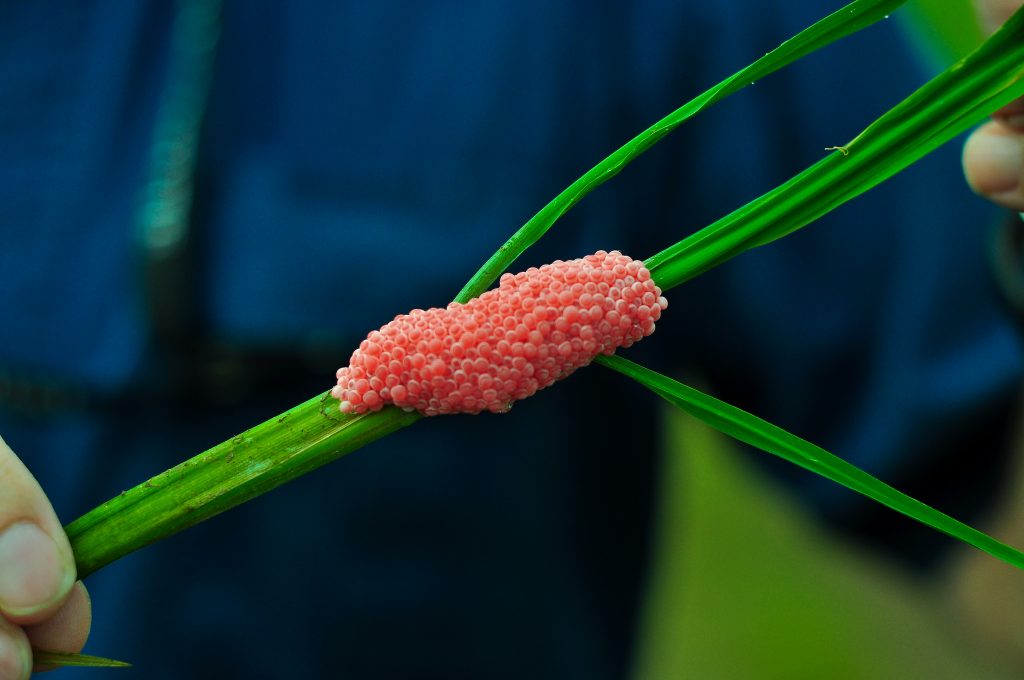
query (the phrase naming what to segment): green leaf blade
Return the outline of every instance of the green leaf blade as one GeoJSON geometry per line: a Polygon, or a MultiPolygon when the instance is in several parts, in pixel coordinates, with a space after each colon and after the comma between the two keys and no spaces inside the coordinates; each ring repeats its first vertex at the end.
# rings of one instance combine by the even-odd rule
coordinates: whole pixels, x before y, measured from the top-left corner
{"type": "Polygon", "coordinates": [[[129,668],[133,664],[122,661],[97,656],[75,653],[38,650],[33,650],[33,663],[42,666],[65,667],[119,668],[129,668]]]}
{"type": "Polygon", "coordinates": [[[772,454],[844,486],[924,524],[980,549],[1016,567],[1024,569],[1024,553],[1013,548],[901,492],[835,455],[747,412],[626,359],[615,356],[601,356],[596,361],[637,381],[672,404],[731,437],[772,454]]]}
{"type": "Polygon", "coordinates": [[[550,201],[493,254],[474,275],[455,298],[456,302],[465,302],[481,294],[528,248],[543,236],[553,224],[593,190],[619,173],[624,167],[690,118],[730,95],[811,53],[883,19],[904,4],[907,0],[855,0],[794,36],[750,65],[717,84],[655,123],[608,156],[550,201]]]}
{"type": "Polygon", "coordinates": [[[645,263],[663,290],[670,289],[742,253],[792,233],[899,172],[984,119],[989,114],[1024,94],[1024,13],[1022,9],[978,49],[917,90],[870,125],[853,140],[783,184],[683,240],[647,259],[645,263]]]}

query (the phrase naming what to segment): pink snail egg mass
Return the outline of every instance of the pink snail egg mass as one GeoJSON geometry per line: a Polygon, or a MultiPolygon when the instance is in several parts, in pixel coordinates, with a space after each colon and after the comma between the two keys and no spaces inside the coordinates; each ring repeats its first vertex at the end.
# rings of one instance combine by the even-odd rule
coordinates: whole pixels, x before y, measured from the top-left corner
{"type": "Polygon", "coordinates": [[[499,286],[468,302],[402,314],[378,330],[372,331],[352,354],[348,365],[337,370],[337,383],[330,394],[340,402],[340,411],[349,414],[377,411],[389,404],[428,416],[456,413],[507,412],[515,401],[528,397],[590,363],[599,354],[609,355],[654,332],[655,324],[668,304],[643,264],[617,252],[600,252],[573,261],[559,261],[501,277],[499,286]]]}

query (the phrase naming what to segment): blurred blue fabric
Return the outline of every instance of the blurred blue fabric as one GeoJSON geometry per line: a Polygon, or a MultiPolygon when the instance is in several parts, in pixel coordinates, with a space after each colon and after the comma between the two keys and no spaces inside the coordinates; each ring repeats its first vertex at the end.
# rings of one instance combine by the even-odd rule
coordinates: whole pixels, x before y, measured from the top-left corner
{"type": "MultiPolygon", "coordinates": [[[[9,388],[0,402],[0,432],[41,481],[65,522],[120,491],[322,390],[363,334],[409,308],[443,305],[508,234],[575,177],[649,123],[812,22],[825,10],[797,2],[540,2],[223,3],[190,217],[195,343],[307,366],[210,401],[175,387],[173,357],[152,328],[137,228],[163,100],[173,68],[175,9],[171,2],[37,2],[0,6],[0,320],[0,378],[81,394],[76,406],[37,409],[9,388]]],[[[657,444],[657,404],[641,390],[595,368],[497,416],[433,419],[166,542],[127,557],[90,578],[96,625],[87,651],[132,659],[148,677],[621,678],[626,674],[646,561],[657,444]]],[[[980,511],[1000,468],[1000,441],[1021,370],[1021,351],[987,271],[984,235],[997,214],[963,185],[955,145],[949,147],[794,236],[740,258],[667,295],[672,304],[656,336],[628,354],[664,371],[707,382],[721,396],[826,447],[930,503],[967,518],[980,511]]],[[[698,117],[581,204],[518,264],[524,266],[607,248],[644,258],[779,183],[852,136],[928,77],[896,24],[887,21],[777,74],[698,117]]],[[[782,465],[772,465],[808,504],[840,528],[880,535],[915,564],[934,559],[945,539],[782,465]]],[[[268,367],[253,359],[244,371],[264,374],[268,367]]]]}

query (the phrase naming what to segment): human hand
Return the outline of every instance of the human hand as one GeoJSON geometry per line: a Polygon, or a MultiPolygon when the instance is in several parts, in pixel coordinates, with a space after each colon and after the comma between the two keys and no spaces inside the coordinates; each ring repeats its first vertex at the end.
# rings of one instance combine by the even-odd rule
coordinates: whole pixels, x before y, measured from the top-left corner
{"type": "MultiPolygon", "coordinates": [[[[964,170],[968,183],[975,192],[1002,206],[1024,212],[1024,99],[1019,99],[994,114],[993,120],[976,130],[969,138],[964,148],[963,159],[964,170]]],[[[983,26],[989,32],[996,30],[1021,4],[1022,0],[974,0],[983,26]]]]}
{"type": "Polygon", "coordinates": [[[91,605],[85,588],[76,578],[74,558],[66,535],[54,511],[36,480],[6,444],[0,438],[0,680],[27,678],[31,668],[31,647],[53,651],[78,652],[84,645],[91,623],[91,605]]]}

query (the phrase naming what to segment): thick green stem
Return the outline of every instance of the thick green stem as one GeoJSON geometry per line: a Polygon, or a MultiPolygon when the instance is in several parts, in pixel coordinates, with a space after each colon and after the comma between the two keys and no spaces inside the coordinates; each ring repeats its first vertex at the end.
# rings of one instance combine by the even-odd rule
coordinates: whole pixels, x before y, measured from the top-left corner
{"type": "Polygon", "coordinates": [[[422,416],[390,407],[378,412],[346,417],[338,412],[336,401],[327,394],[319,395],[120,494],[71,523],[66,528],[77,562],[80,578],[137,549],[203,521],[417,421],[422,416]]]}

